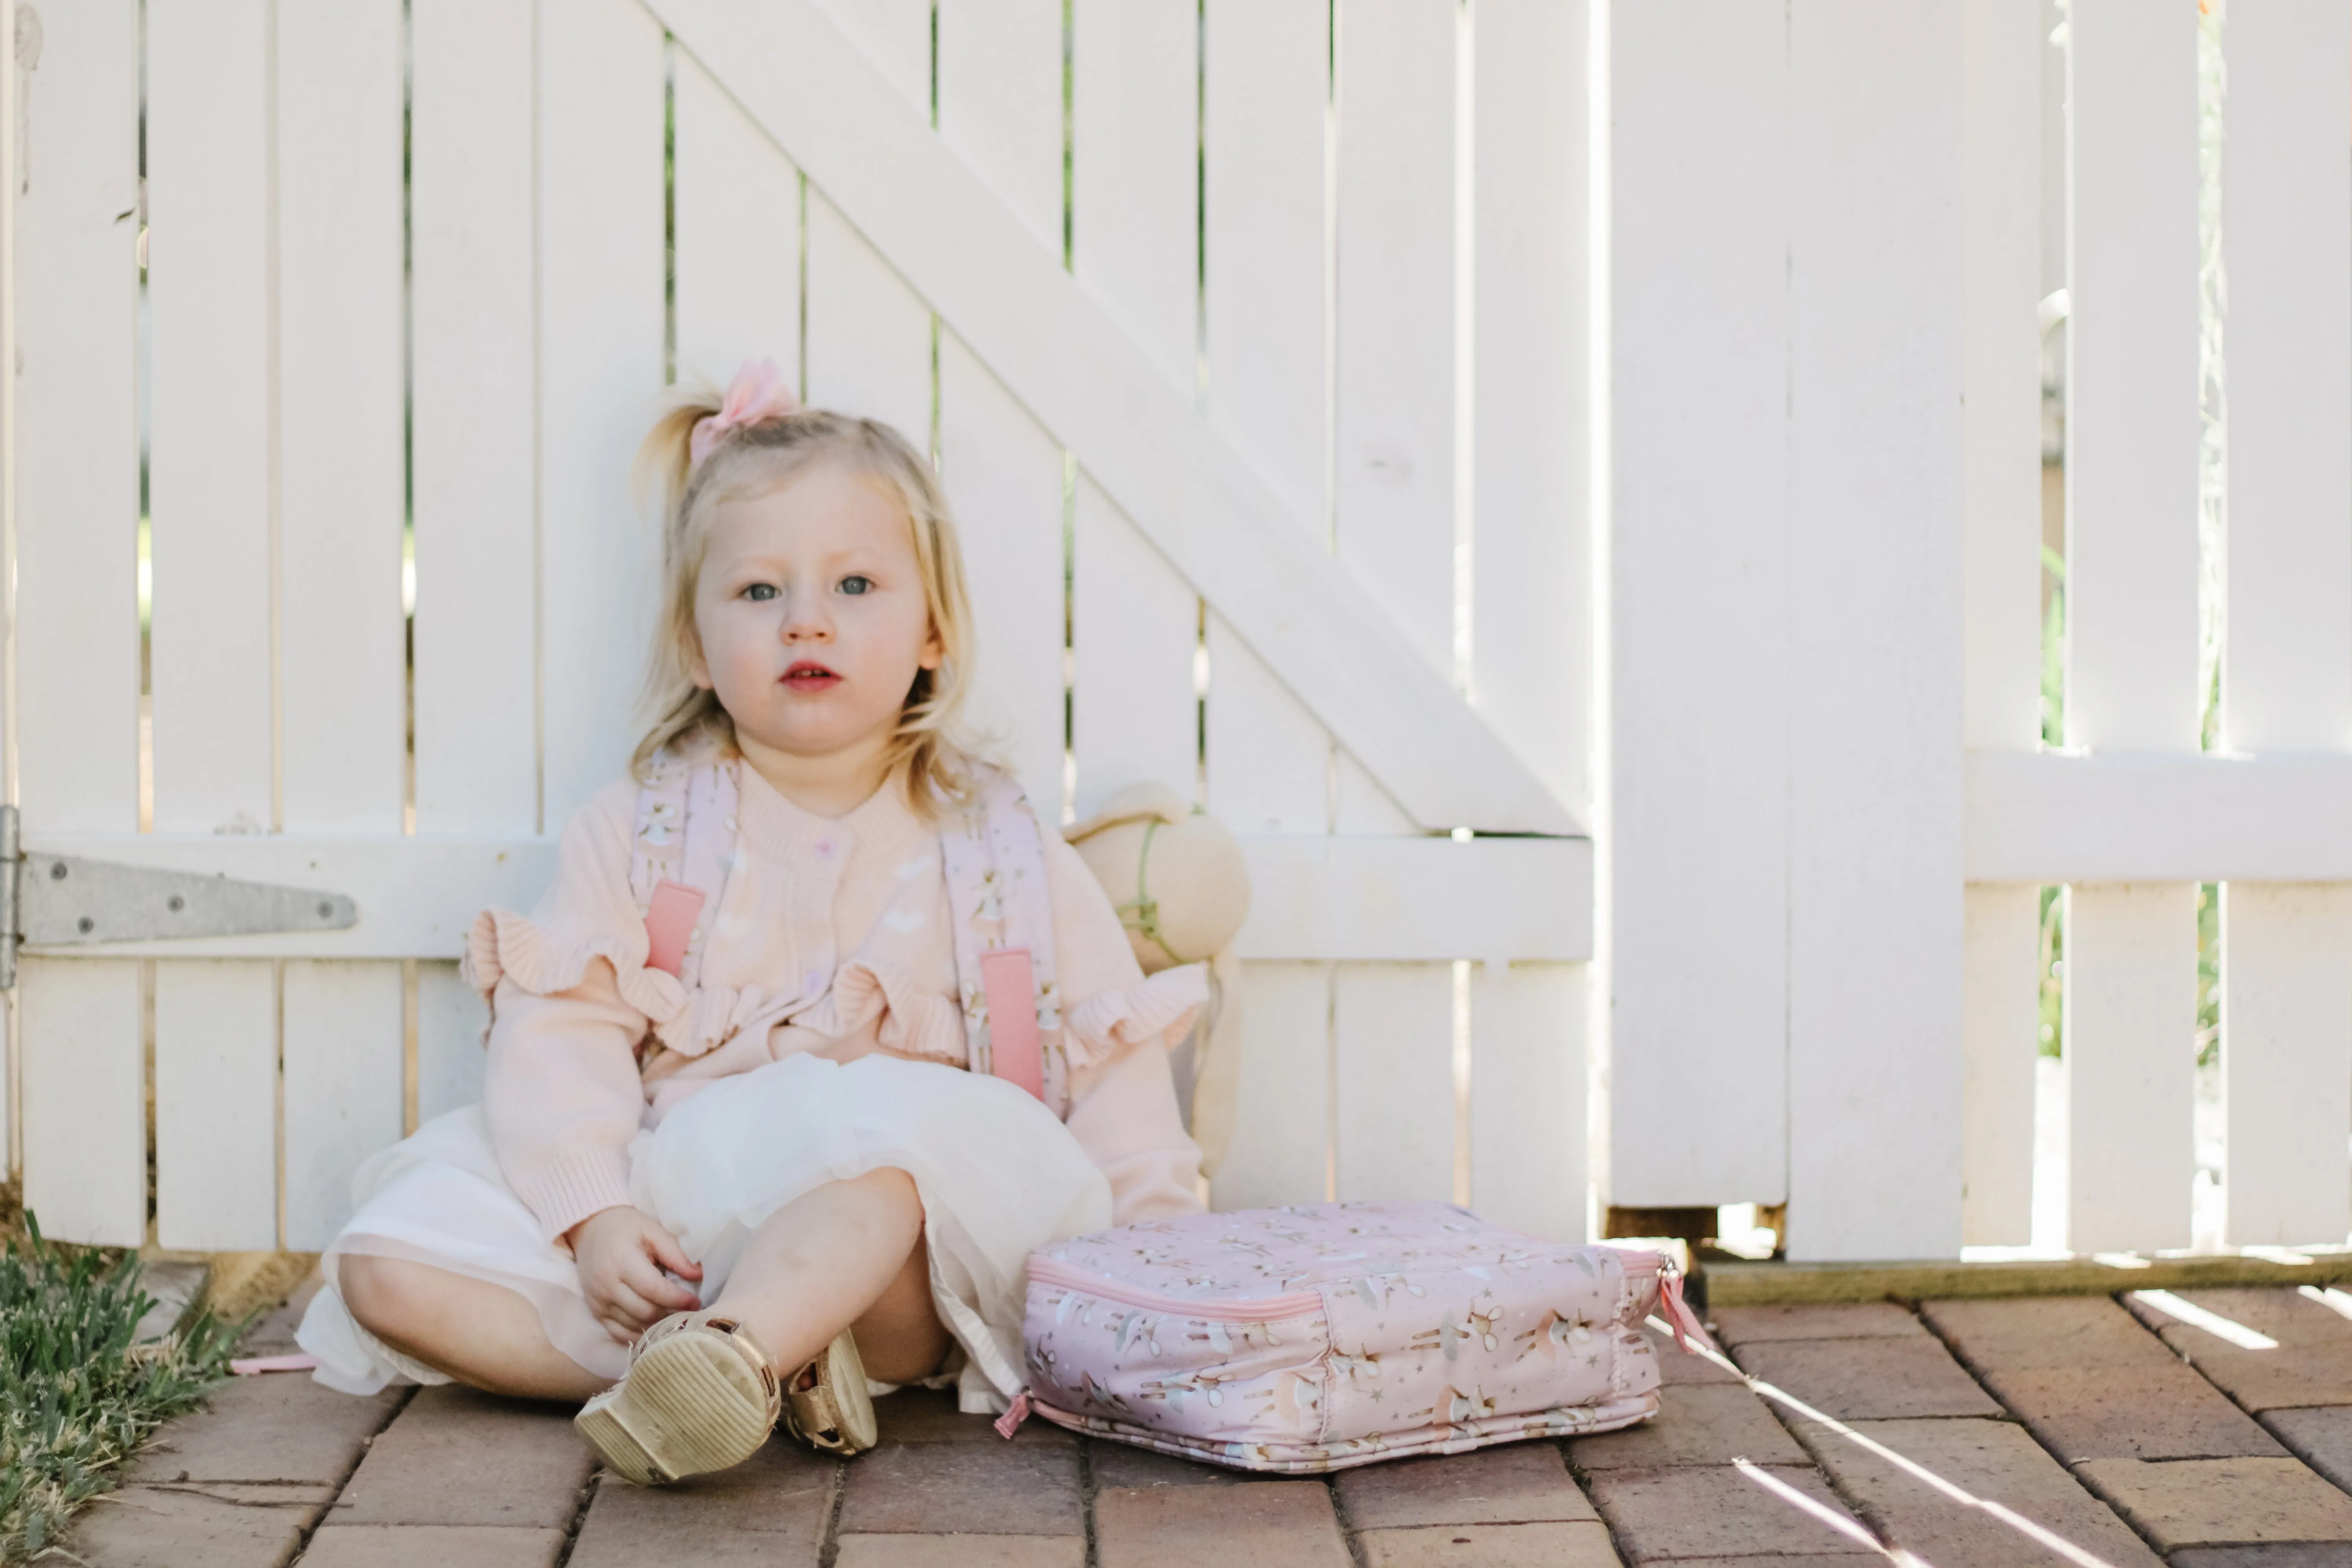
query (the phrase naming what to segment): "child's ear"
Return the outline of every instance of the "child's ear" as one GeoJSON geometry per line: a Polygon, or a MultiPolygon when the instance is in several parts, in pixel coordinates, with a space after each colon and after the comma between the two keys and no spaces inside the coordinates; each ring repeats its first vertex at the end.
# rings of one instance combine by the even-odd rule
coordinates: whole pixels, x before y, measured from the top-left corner
{"type": "Polygon", "coordinates": [[[942,667],[944,660],[943,643],[934,624],[928,631],[919,659],[919,668],[935,672],[942,667]]]}
{"type": "Polygon", "coordinates": [[[694,685],[700,689],[714,689],[714,683],[710,677],[707,660],[700,645],[698,637],[689,632],[682,639],[687,669],[694,685]]]}

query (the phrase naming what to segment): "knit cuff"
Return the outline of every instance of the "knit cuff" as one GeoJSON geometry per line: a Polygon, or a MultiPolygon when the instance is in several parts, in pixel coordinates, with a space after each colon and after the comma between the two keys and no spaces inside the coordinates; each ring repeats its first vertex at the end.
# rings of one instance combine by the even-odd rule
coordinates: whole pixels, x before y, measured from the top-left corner
{"type": "Polygon", "coordinates": [[[629,1163],[624,1153],[606,1150],[595,1150],[563,1157],[520,1177],[509,1176],[514,1191],[539,1220],[543,1238],[554,1242],[577,1223],[608,1207],[629,1205],[629,1163]]]}

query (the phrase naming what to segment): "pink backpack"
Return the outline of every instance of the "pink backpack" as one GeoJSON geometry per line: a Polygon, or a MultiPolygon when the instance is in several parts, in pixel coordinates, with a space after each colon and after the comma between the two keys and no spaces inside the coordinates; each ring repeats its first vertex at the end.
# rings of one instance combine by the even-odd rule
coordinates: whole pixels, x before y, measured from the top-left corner
{"type": "MultiPolygon", "coordinates": [[[[970,809],[943,822],[940,834],[944,873],[954,921],[954,949],[971,1070],[1013,1081],[1066,1119],[1068,1065],[1060,1014],[1043,831],[1017,781],[1002,770],[974,763],[975,797],[970,809]]],[[[638,794],[632,838],[631,887],[649,939],[646,966],[670,973],[692,993],[698,985],[705,935],[724,906],[735,854],[740,760],[688,763],[665,755],[656,759],[638,794]]]]}
{"type": "Polygon", "coordinates": [[[1029,1258],[1025,1334],[1030,1387],[999,1427],[1008,1435],[1028,1411],[1075,1430],[1238,1468],[1313,1474],[1405,1455],[1459,1452],[1513,1439],[1602,1432],[1646,1418],[1659,1408],[1656,1355],[1638,1325],[1663,1310],[1677,1334],[1703,1336],[1672,1264],[1654,1252],[1547,1243],[1440,1202],[1319,1204],[1148,1222],[1044,1247],[1029,1258]]]}

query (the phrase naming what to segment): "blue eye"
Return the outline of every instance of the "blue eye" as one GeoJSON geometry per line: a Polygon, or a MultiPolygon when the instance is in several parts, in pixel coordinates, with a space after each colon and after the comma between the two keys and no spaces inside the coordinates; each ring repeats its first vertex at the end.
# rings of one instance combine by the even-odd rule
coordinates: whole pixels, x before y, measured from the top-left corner
{"type": "Polygon", "coordinates": [[[844,579],[839,585],[840,591],[845,595],[861,595],[870,592],[873,586],[870,579],[862,575],[853,574],[844,579]]]}
{"type": "Polygon", "coordinates": [[[755,583],[743,589],[743,596],[754,602],[764,602],[777,597],[777,589],[772,584],[761,583],[755,583]]]}

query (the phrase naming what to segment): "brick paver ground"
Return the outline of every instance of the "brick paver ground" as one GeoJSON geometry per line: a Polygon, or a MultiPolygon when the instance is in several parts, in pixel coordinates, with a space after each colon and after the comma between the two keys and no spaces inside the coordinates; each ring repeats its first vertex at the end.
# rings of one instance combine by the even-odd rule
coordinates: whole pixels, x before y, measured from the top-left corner
{"type": "MultiPolygon", "coordinates": [[[[351,1400],[294,1375],[240,1380],[163,1435],[67,1542],[89,1568],[635,1568],[656,1563],[781,1568],[1606,1568],[1686,1563],[1709,1568],[1854,1568],[1898,1547],[1937,1568],[2021,1568],[2063,1559],[1968,1498],[2002,1505],[2116,1568],[2352,1568],[2352,1321],[2291,1290],[2194,1292],[2193,1303],[2278,1341],[2275,1350],[2244,1350],[2126,1297],[1723,1310],[1717,1336],[1748,1373],[1831,1417],[1828,1426],[1760,1395],[1732,1367],[1662,1346],[1663,1411],[1654,1422],[1617,1434],[1367,1467],[1324,1479],[1250,1476],[1071,1435],[1034,1420],[1010,1444],[940,1394],[906,1393],[884,1401],[881,1447],[844,1464],[779,1440],[738,1471],[659,1490],[598,1474],[562,1412],[443,1388],[351,1400]],[[1859,1434],[1926,1468],[1943,1487],[1894,1466],[1847,1434],[1859,1434]]],[[[291,1305],[256,1331],[256,1352],[290,1349],[291,1305]]]]}

